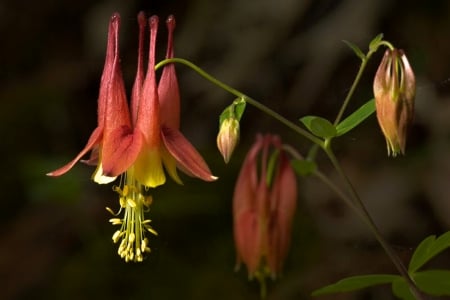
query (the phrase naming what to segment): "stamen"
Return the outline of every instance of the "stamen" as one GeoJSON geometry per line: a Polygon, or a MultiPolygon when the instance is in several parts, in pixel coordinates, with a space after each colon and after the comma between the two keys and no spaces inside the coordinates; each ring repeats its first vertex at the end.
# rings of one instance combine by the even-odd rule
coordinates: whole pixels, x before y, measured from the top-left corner
{"type": "Polygon", "coordinates": [[[129,198],[127,198],[126,202],[128,206],[133,207],[131,208],[135,208],[136,207],[136,203],[133,199],[129,198]]]}
{"type": "Polygon", "coordinates": [[[143,194],[145,188],[134,179],[132,167],[123,177],[126,179],[117,186],[112,189],[119,194],[120,210],[116,215],[111,208],[105,208],[116,217],[124,209],[123,218],[112,218],[108,221],[114,225],[121,225],[120,229],[115,232],[112,237],[114,243],[118,243],[121,240],[118,250],[118,255],[127,262],[130,261],[139,262],[143,261],[145,253],[149,253],[151,250],[148,246],[149,242],[145,235],[147,231],[157,236],[157,233],[150,225],[151,220],[145,219],[144,214],[149,208],[152,202],[152,197],[148,195],[143,194]]]}
{"type": "Polygon", "coordinates": [[[120,208],[119,210],[116,214],[111,208],[107,207],[106,206],[106,210],[114,216],[118,216],[120,214],[121,210],[120,208]]]}
{"type": "Polygon", "coordinates": [[[122,220],[118,218],[113,218],[108,221],[114,225],[120,225],[122,224],[122,220]]]}

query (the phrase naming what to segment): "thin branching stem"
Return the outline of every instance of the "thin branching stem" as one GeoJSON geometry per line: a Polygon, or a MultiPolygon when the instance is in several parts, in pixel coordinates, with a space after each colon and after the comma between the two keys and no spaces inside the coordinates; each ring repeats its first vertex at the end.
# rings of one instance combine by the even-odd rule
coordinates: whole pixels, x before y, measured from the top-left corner
{"type": "Polygon", "coordinates": [[[321,145],[323,144],[322,140],[313,135],[308,131],[302,128],[296,124],[288,120],[276,112],[264,105],[250,97],[239,91],[220,81],[209,74],[199,67],[187,60],[180,58],[169,58],[171,59],[166,59],[158,63],[155,67],[156,70],[165,65],[171,63],[178,63],[183,64],[189,67],[207,80],[232,94],[237,97],[243,99],[247,103],[251,105],[277,120],[297,133],[315,144],[321,145]]]}
{"type": "Polygon", "coordinates": [[[383,236],[375,223],[349,178],[343,170],[334,153],[331,148],[327,148],[325,151],[335,169],[343,180],[346,187],[350,194],[350,199],[343,193],[338,191],[337,187],[333,187],[332,183],[328,180],[324,180],[324,176],[319,176],[322,180],[336,192],[361,218],[374,235],[386,253],[406,282],[410,288],[411,292],[415,296],[417,300],[425,300],[426,298],[420,290],[417,287],[414,281],[409,274],[406,268],[398,256],[383,236]]]}
{"type": "MultiPolygon", "coordinates": [[[[336,186],[331,180],[318,170],[314,171],[314,175],[320,179],[336,193],[362,220],[370,229],[384,250],[399,272],[408,284],[413,295],[419,300],[424,300],[427,298],[419,290],[400,259],[389,244],[384,238],[376,225],[349,179],[341,167],[331,148],[331,140],[323,140],[315,136],[308,131],[302,128],[271,109],[250,97],[220,81],[189,61],[181,58],[170,58],[159,62],[155,67],[156,70],[167,64],[174,63],[179,63],[187,66],[209,81],[239,98],[277,120],[300,135],[314,143],[313,148],[321,147],[324,150],[334,167],[344,182],[348,195],[336,186]]],[[[379,46],[384,45],[392,49],[392,45],[385,41],[381,41],[376,48],[370,50],[362,61],[359,70],[351,87],[335,120],[334,125],[338,125],[341,120],[348,104],[353,95],[368,61],[370,57],[376,50],[379,46]]]]}

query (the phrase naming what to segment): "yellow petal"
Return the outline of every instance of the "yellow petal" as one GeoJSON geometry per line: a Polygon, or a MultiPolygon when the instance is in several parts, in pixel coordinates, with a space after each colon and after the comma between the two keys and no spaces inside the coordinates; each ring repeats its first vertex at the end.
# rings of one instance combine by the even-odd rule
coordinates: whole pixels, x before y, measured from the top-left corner
{"type": "Polygon", "coordinates": [[[166,178],[164,172],[162,165],[160,152],[158,148],[154,149],[145,149],[138,157],[134,165],[135,171],[135,178],[143,185],[147,187],[156,187],[165,183],[166,178]]]}
{"type": "Polygon", "coordinates": [[[93,181],[100,184],[107,184],[115,180],[118,177],[111,177],[103,175],[103,170],[102,165],[103,164],[99,163],[93,175],[92,176],[93,181]]]}
{"type": "Polygon", "coordinates": [[[177,173],[177,167],[175,158],[166,150],[168,149],[164,149],[163,151],[162,149],[162,157],[165,169],[173,180],[179,184],[183,184],[177,173]]]}

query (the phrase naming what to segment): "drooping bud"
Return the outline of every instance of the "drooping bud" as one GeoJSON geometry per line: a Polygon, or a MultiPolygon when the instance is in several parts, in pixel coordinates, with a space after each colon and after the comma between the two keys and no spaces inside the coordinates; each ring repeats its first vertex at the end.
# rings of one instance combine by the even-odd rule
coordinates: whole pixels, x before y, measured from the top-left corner
{"type": "Polygon", "coordinates": [[[386,139],[388,155],[395,157],[398,153],[404,154],[405,150],[407,133],[410,126],[413,120],[415,90],[416,86],[414,73],[403,51],[396,49],[387,49],[376,73],[373,85],[376,107],[377,117],[379,124],[386,139]]]}
{"type": "Polygon", "coordinates": [[[245,100],[243,98],[239,98],[234,100],[232,104],[225,108],[221,114],[219,120],[219,132],[217,138],[217,146],[221,154],[224,159],[225,163],[228,163],[234,150],[237,145],[239,141],[240,131],[240,125],[239,123],[245,110],[246,104],[245,100]]]}
{"type": "Polygon", "coordinates": [[[238,263],[242,262],[246,265],[250,277],[257,276],[260,280],[268,276],[275,277],[280,273],[289,248],[292,223],[296,206],[297,192],[296,177],[278,136],[266,135],[259,136],[246,157],[236,183],[233,200],[234,235],[237,253],[238,263]]]}
{"type": "Polygon", "coordinates": [[[235,118],[227,118],[222,122],[217,138],[217,146],[221,154],[224,159],[225,163],[228,163],[235,148],[238,143],[239,139],[240,128],[239,123],[235,118]]]}

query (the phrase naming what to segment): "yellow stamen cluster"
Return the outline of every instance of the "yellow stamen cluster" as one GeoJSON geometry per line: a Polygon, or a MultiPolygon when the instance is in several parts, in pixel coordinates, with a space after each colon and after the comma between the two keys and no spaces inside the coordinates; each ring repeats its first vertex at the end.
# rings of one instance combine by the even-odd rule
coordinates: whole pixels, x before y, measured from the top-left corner
{"type": "Polygon", "coordinates": [[[151,250],[148,245],[148,239],[144,236],[147,231],[157,236],[157,232],[151,227],[149,218],[145,220],[144,213],[148,211],[152,201],[152,197],[143,193],[144,187],[136,181],[133,175],[132,169],[125,174],[124,179],[121,184],[124,187],[114,186],[113,190],[119,194],[120,209],[118,213],[114,213],[109,207],[105,208],[115,216],[119,215],[124,209],[124,214],[123,218],[113,218],[109,220],[113,225],[121,225],[121,228],[114,233],[112,237],[114,244],[121,240],[118,250],[118,254],[127,262],[131,261],[138,262],[142,261],[145,253],[149,253],[151,250]]]}

